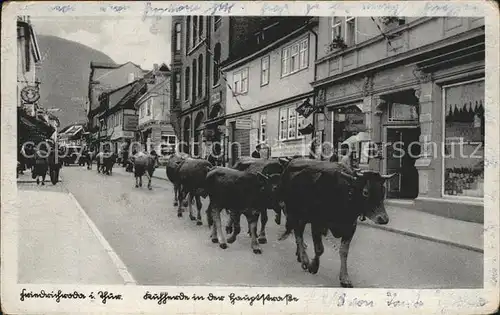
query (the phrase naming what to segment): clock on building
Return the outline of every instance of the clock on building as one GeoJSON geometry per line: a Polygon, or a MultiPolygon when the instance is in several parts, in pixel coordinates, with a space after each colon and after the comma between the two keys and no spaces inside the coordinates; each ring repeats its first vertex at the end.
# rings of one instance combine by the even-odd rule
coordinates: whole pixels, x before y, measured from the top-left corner
{"type": "Polygon", "coordinates": [[[40,96],[39,90],[38,87],[34,86],[25,86],[21,91],[21,97],[24,102],[29,103],[33,103],[39,100],[40,96]]]}

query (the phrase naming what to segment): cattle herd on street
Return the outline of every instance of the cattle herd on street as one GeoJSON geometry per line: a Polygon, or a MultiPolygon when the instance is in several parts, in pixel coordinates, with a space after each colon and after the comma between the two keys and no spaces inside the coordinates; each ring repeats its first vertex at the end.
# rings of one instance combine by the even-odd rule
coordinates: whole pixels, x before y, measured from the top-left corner
{"type": "Polygon", "coordinates": [[[175,154],[168,160],[166,170],[167,176],[174,186],[174,206],[178,206],[177,217],[182,217],[183,207],[188,207],[190,219],[201,225],[201,198],[209,197],[209,204],[206,211],[207,221],[211,231],[211,240],[223,249],[235,241],[241,231],[240,222],[241,214],[246,217],[251,238],[251,248],[255,254],[262,254],[261,244],[267,243],[265,228],[268,220],[267,209],[273,209],[276,214],[276,223],[280,225],[282,213],[286,218],[286,229],[279,239],[284,241],[293,231],[296,241],[296,257],[302,268],[313,274],[318,272],[321,256],[324,251],[322,239],[329,230],[335,238],[342,238],[339,252],[341,263],[339,279],[342,287],[352,287],[347,270],[347,259],[350,243],[355,232],[358,218],[364,221],[366,217],[377,224],[387,224],[389,220],[384,204],[385,189],[384,183],[394,175],[382,175],[377,172],[350,168],[338,163],[302,158],[291,159],[287,158],[271,159],[241,158],[232,168],[213,166],[208,161],[175,154]],[[311,224],[315,256],[310,260],[306,252],[306,246],[302,237],[307,223],[311,224]],[[221,210],[226,210],[230,218],[227,225],[223,230],[221,219],[221,210]],[[192,210],[192,200],[196,200],[197,212],[195,217],[192,210]],[[257,224],[260,216],[261,230],[257,236],[257,224]]]}
{"type": "MultiPolygon", "coordinates": [[[[329,230],[333,236],[342,240],[339,251],[341,263],[339,278],[342,287],[352,287],[347,270],[347,260],[350,243],[355,232],[358,218],[364,221],[366,217],[377,224],[387,224],[389,220],[384,204],[385,189],[384,183],[394,175],[383,175],[373,171],[354,169],[339,163],[303,158],[260,159],[247,157],[242,157],[231,167],[214,166],[207,160],[177,153],[171,155],[166,164],[166,174],[174,187],[174,207],[177,207],[177,217],[182,218],[185,206],[189,208],[189,218],[202,226],[202,198],[209,197],[209,204],[206,211],[208,225],[211,229],[211,242],[219,244],[220,248],[225,249],[234,242],[241,231],[240,222],[241,215],[246,216],[253,254],[262,254],[261,244],[267,244],[266,229],[268,218],[267,209],[273,209],[276,215],[275,222],[279,225],[285,216],[285,231],[278,239],[283,241],[293,232],[296,242],[296,258],[302,268],[313,274],[318,272],[321,256],[324,251],[323,238],[329,230]],[[306,224],[310,224],[314,246],[314,258],[309,259],[303,237],[306,224]],[[224,210],[230,216],[227,225],[223,228],[220,213],[224,210]],[[260,217],[261,229],[257,235],[257,228],[260,217]],[[196,214],[193,210],[193,201],[196,201],[196,214]]],[[[154,154],[134,151],[129,160],[133,169],[136,188],[142,187],[142,176],[146,175],[148,179],[148,189],[152,190],[151,179],[155,170],[158,166],[158,157],[154,154]]],[[[116,154],[106,150],[97,154],[87,151],[81,152],[88,169],[92,169],[92,162],[97,161],[97,172],[110,175],[117,159],[116,154]]],[[[57,178],[60,167],[54,161],[52,154],[45,158],[40,158],[37,150],[35,155],[33,176],[42,176],[42,186],[48,168],[58,173],[50,176],[57,178]]]]}

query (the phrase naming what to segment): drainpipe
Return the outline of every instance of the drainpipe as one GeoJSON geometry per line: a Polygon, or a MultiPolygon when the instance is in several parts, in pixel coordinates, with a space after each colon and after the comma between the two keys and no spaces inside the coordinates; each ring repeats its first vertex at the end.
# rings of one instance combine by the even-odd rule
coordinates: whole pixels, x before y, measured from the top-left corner
{"type": "MultiPolygon", "coordinates": [[[[318,60],[318,34],[314,31],[312,26],[310,24],[309,27],[309,31],[314,35],[315,39],[315,56],[314,61],[318,60]]],[[[317,124],[316,122],[317,118],[317,114],[316,111],[313,115],[313,139],[314,139],[316,131],[317,124]]],[[[316,107],[316,90],[314,87],[313,98],[313,107],[316,107]]],[[[314,81],[318,80],[317,79],[317,68],[315,63],[314,64],[314,81]]],[[[316,143],[317,147],[318,143],[316,143]]]]}

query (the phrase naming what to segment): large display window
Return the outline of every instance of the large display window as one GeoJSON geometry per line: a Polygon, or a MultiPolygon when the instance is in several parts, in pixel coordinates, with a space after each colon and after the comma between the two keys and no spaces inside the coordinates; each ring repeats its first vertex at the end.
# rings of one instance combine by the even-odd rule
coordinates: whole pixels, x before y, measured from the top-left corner
{"type": "Polygon", "coordinates": [[[443,154],[444,170],[443,196],[456,196],[478,198],[483,198],[484,194],[484,150],[485,134],[484,101],[485,87],[483,79],[446,86],[443,87],[444,119],[444,146],[443,154]]]}

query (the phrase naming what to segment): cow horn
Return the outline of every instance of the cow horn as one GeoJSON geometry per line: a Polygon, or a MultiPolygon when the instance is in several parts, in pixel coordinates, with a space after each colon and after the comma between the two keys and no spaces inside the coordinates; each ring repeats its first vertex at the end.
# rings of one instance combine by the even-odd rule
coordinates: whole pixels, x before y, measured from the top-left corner
{"type": "Polygon", "coordinates": [[[396,173],[392,173],[394,174],[386,175],[381,175],[381,177],[385,180],[386,180],[390,179],[396,175],[398,174],[396,173]]]}
{"type": "Polygon", "coordinates": [[[257,175],[261,177],[266,180],[270,179],[269,178],[268,176],[260,172],[257,172],[257,175]]]}

